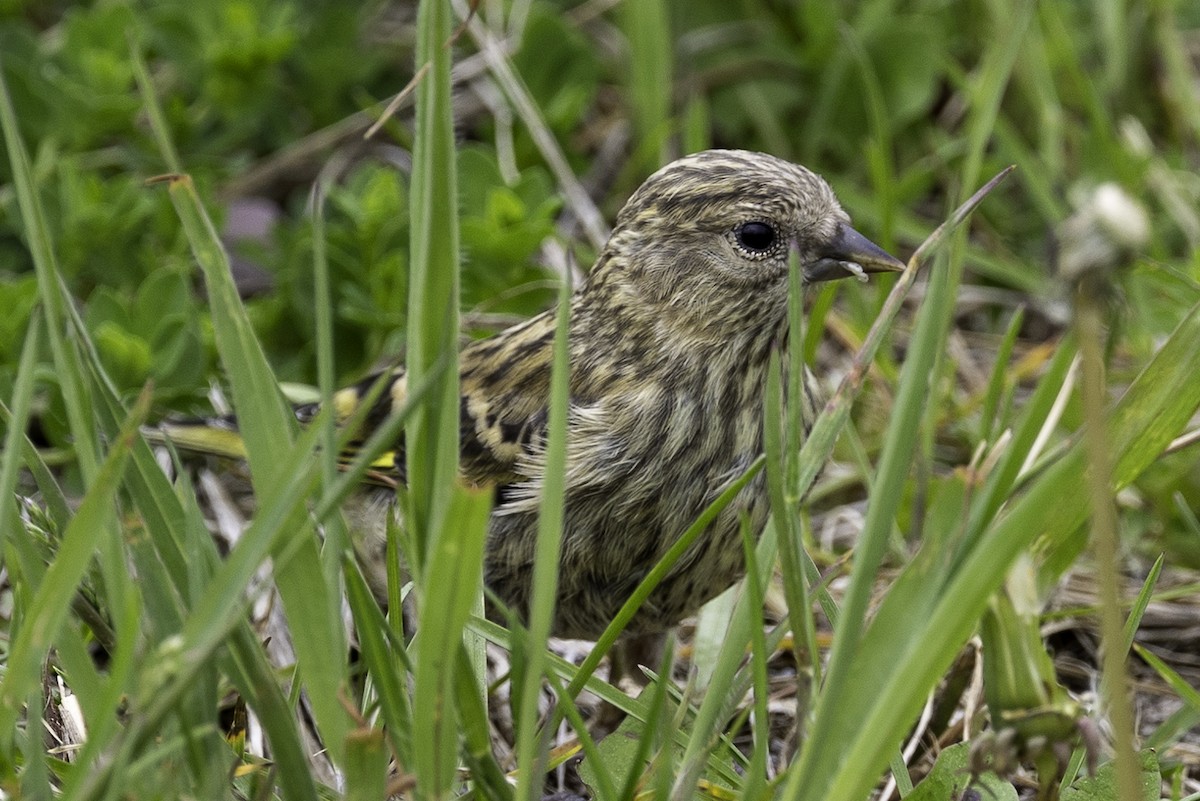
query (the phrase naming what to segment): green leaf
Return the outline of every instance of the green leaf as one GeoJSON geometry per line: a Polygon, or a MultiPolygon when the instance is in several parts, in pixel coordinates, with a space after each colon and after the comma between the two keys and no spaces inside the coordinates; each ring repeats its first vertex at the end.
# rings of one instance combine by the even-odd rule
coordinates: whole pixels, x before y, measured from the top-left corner
{"type": "Polygon", "coordinates": [[[546,123],[556,131],[566,131],[579,122],[597,90],[600,77],[600,65],[595,52],[577,28],[569,24],[561,14],[536,3],[532,9],[521,40],[521,49],[512,57],[512,65],[524,80],[546,123]]]}
{"type": "MultiPolygon", "coordinates": [[[[1115,778],[1115,766],[1111,762],[1100,766],[1095,776],[1079,778],[1061,793],[1060,801],[1132,801],[1128,799],[1119,799],[1115,778]]],[[[1157,755],[1151,748],[1140,753],[1140,781],[1142,801],[1158,801],[1162,782],[1157,755]]]]}
{"type": "Polygon", "coordinates": [[[969,787],[981,797],[999,801],[1017,801],[1018,795],[1012,784],[1002,780],[992,773],[973,774],[970,767],[973,742],[962,742],[951,746],[941,751],[930,773],[905,797],[905,801],[956,801],[966,797],[965,792],[969,787]]]}
{"type": "Polygon", "coordinates": [[[604,770],[608,776],[640,776],[645,772],[647,764],[641,745],[642,739],[647,736],[645,724],[635,718],[627,717],[622,721],[617,730],[603,738],[597,745],[597,757],[600,764],[593,764],[592,758],[585,758],[579,764],[579,776],[586,785],[594,791],[603,784],[599,771],[604,770]]]}

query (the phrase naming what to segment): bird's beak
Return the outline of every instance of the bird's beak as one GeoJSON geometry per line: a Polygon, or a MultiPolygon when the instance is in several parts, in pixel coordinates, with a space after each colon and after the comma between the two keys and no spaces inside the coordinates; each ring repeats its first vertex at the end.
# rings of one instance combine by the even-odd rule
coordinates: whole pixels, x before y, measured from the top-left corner
{"type": "Polygon", "coordinates": [[[889,254],[848,225],[843,224],[838,227],[837,235],[819,255],[818,259],[804,266],[804,275],[807,282],[811,283],[838,279],[853,276],[866,281],[866,273],[893,272],[905,269],[905,264],[889,254]]]}

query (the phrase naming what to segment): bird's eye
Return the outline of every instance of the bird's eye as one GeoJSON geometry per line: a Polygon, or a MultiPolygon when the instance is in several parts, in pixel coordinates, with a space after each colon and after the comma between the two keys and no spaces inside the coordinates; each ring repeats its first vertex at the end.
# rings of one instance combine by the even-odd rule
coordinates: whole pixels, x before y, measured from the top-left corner
{"type": "Polygon", "coordinates": [[[739,225],[734,232],[737,243],[746,250],[756,254],[764,253],[772,249],[777,240],[777,234],[775,230],[770,224],[759,221],[751,221],[739,225]]]}

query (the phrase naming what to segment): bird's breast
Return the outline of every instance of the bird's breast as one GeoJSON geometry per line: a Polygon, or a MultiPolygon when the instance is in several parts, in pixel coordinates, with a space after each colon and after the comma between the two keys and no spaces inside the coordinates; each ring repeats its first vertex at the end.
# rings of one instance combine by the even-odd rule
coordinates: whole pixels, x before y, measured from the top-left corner
{"type": "MultiPolygon", "coordinates": [[[[569,427],[564,524],[561,545],[557,633],[564,636],[596,637],[642,578],[722,491],[743,474],[761,453],[764,370],[680,372],[671,382],[648,381],[596,401],[573,406],[569,427]]],[[[678,563],[632,625],[633,631],[667,628],[736,581],[744,571],[740,533],[741,519],[747,518],[756,537],[764,525],[768,509],[765,481],[759,474],[717,516],[678,563]]],[[[497,593],[520,609],[532,562],[540,481],[535,477],[498,509],[494,518],[487,579],[497,593]]]]}

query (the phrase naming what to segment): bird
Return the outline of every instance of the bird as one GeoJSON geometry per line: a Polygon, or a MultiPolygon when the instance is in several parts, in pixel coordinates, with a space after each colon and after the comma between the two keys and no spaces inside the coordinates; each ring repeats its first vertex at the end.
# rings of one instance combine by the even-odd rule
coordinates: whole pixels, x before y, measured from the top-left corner
{"type": "MultiPolygon", "coordinates": [[[[629,197],[586,279],[571,297],[569,323],[569,398],[564,507],[553,636],[595,641],[656,562],[714,499],[753,464],[763,451],[764,398],[770,353],[787,349],[789,258],[796,254],[806,283],[903,269],[905,265],[854,229],[827,181],[807,168],[761,152],[709,150],[682,157],[656,171],[629,197]]],[[[460,478],[465,484],[494,489],[483,573],[495,617],[505,608],[522,617],[530,602],[540,500],[545,471],[549,394],[557,311],[551,309],[460,349],[460,478]]],[[[745,570],[740,530],[744,518],[756,538],[765,527],[769,507],[765,477],[761,472],[750,480],[677,562],[626,627],[625,636],[656,638],[739,580],[745,570]]],[[[340,391],[332,400],[339,417],[345,418],[372,396],[364,427],[376,426],[409,397],[405,371],[398,366],[340,391]],[[385,392],[369,392],[382,380],[385,392]]],[[[395,490],[379,486],[365,491],[348,517],[359,533],[359,559],[380,568],[387,517],[394,506],[395,490]]],[[[806,370],[801,418],[810,428],[821,403],[818,383],[806,370]]],[[[395,481],[404,482],[402,439],[390,458],[395,481]]],[[[316,405],[296,409],[301,422],[314,417],[316,405]]],[[[183,441],[184,426],[166,436],[183,441]]]]}

